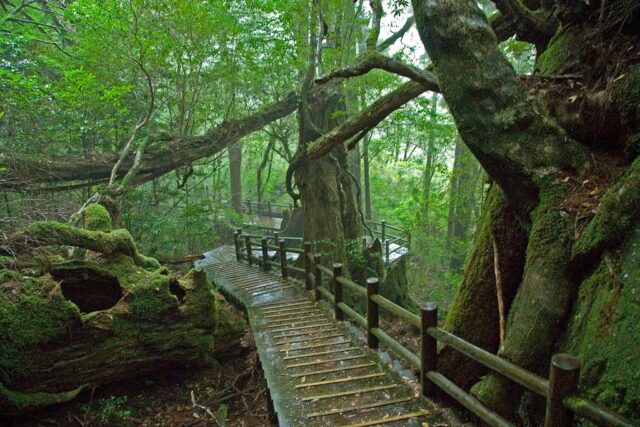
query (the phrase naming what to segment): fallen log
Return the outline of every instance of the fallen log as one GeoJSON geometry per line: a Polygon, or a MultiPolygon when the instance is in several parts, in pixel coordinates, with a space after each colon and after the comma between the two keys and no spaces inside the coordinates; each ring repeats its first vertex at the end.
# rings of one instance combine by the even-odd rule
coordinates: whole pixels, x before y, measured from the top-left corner
{"type": "Polygon", "coordinates": [[[54,255],[46,265],[21,270],[0,268],[0,413],[15,413],[70,400],[83,390],[176,365],[197,366],[211,364],[216,357],[235,350],[245,329],[244,321],[207,282],[205,273],[192,270],[183,278],[172,275],[166,267],[145,268],[137,263],[134,256],[113,251],[106,257],[87,252],[86,259],[67,260],[54,255]]]}

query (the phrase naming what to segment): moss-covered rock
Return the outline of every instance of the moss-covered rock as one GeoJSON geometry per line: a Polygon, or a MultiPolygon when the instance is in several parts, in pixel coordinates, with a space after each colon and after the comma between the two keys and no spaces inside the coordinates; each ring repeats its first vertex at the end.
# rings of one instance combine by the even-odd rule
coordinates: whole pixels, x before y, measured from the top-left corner
{"type": "Polygon", "coordinates": [[[87,230],[100,231],[108,233],[112,230],[112,219],[106,208],[99,204],[92,204],[83,209],[83,215],[84,225],[87,230]]]}

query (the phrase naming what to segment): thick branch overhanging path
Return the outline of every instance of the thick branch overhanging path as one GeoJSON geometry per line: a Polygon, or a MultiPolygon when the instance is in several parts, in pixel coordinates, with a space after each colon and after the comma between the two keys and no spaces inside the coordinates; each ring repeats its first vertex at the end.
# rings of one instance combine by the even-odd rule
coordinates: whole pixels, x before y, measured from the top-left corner
{"type": "Polygon", "coordinates": [[[279,424],[283,426],[321,426],[332,425],[369,426],[413,420],[421,422],[433,422],[434,413],[428,401],[421,397],[416,397],[411,385],[382,361],[379,354],[368,349],[365,343],[348,331],[346,327],[309,298],[304,291],[304,285],[294,280],[284,279],[235,260],[233,247],[222,247],[208,253],[196,266],[207,272],[213,282],[240,301],[247,309],[249,321],[279,424]]]}
{"type": "MultiPolygon", "coordinates": [[[[229,145],[275,121],[292,113],[297,108],[297,96],[292,93],[283,99],[261,110],[242,119],[226,121],[213,128],[203,135],[183,137],[164,135],[156,136],[149,142],[136,178],[132,184],[139,184],[152,180],[169,172],[203,158],[209,157],[223,150],[229,145]]],[[[101,183],[109,180],[113,166],[119,158],[119,153],[101,153],[88,156],[73,156],[55,157],[51,159],[33,159],[7,153],[0,153],[9,167],[9,177],[0,181],[0,188],[11,188],[56,189],[55,184],[83,181],[84,186],[101,183]]],[[[124,176],[134,162],[135,154],[131,152],[123,161],[118,174],[124,176]]]]}
{"type": "MultiPolygon", "coordinates": [[[[0,188],[37,191],[57,191],[108,183],[112,178],[114,164],[120,161],[116,176],[122,179],[135,164],[136,175],[130,184],[138,185],[152,180],[172,171],[201,159],[213,156],[239,140],[296,111],[299,103],[299,96],[291,92],[287,97],[243,118],[223,122],[200,136],[188,136],[158,135],[149,137],[142,159],[135,159],[138,153],[132,152],[122,158],[118,152],[98,153],[87,156],[72,155],[41,159],[0,151],[0,157],[9,167],[9,173],[0,180],[0,188]]],[[[321,79],[309,95],[313,96],[315,91],[333,90],[341,79],[365,74],[377,68],[413,79],[383,96],[336,128],[321,137],[310,146],[305,157],[294,158],[286,179],[290,180],[294,170],[308,161],[322,157],[337,145],[351,140],[350,145],[354,144],[393,112],[426,91],[440,91],[434,74],[377,53],[365,57],[361,63],[352,68],[334,72],[321,79]]]]}

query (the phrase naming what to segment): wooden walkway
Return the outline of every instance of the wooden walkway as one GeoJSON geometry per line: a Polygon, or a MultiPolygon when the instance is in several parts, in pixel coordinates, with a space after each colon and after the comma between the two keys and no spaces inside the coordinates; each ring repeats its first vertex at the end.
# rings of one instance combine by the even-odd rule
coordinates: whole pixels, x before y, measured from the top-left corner
{"type": "Polygon", "coordinates": [[[355,330],[346,323],[336,321],[330,312],[311,299],[306,293],[302,284],[236,261],[233,247],[223,247],[205,254],[205,259],[198,262],[195,267],[207,271],[212,281],[245,307],[276,415],[280,426],[420,426],[432,424],[428,401],[417,395],[416,387],[380,359],[379,354],[370,350],[355,330]]]}

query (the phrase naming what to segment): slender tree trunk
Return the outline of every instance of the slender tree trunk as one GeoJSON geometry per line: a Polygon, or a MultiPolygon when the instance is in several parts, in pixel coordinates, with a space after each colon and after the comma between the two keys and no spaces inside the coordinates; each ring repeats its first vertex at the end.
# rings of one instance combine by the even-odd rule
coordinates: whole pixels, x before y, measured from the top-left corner
{"type": "Polygon", "coordinates": [[[242,149],[239,143],[235,143],[229,146],[228,150],[230,173],[230,190],[232,206],[236,212],[241,213],[242,211],[242,179],[241,175],[242,163],[242,149]]]}
{"type": "Polygon", "coordinates": [[[262,160],[258,168],[256,173],[257,195],[257,201],[258,203],[262,202],[264,192],[262,174],[265,168],[269,162],[271,152],[275,143],[275,140],[270,140],[263,154],[262,160]]]}
{"type": "Polygon", "coordinates": [[[363,169],[364,191],[365,213],[365,218],[368,222],[372,220],[372,210],[371,195],[370,172],[369,147],[369,138],[366,138],[366,140],[363,144],[363,169]]]}

